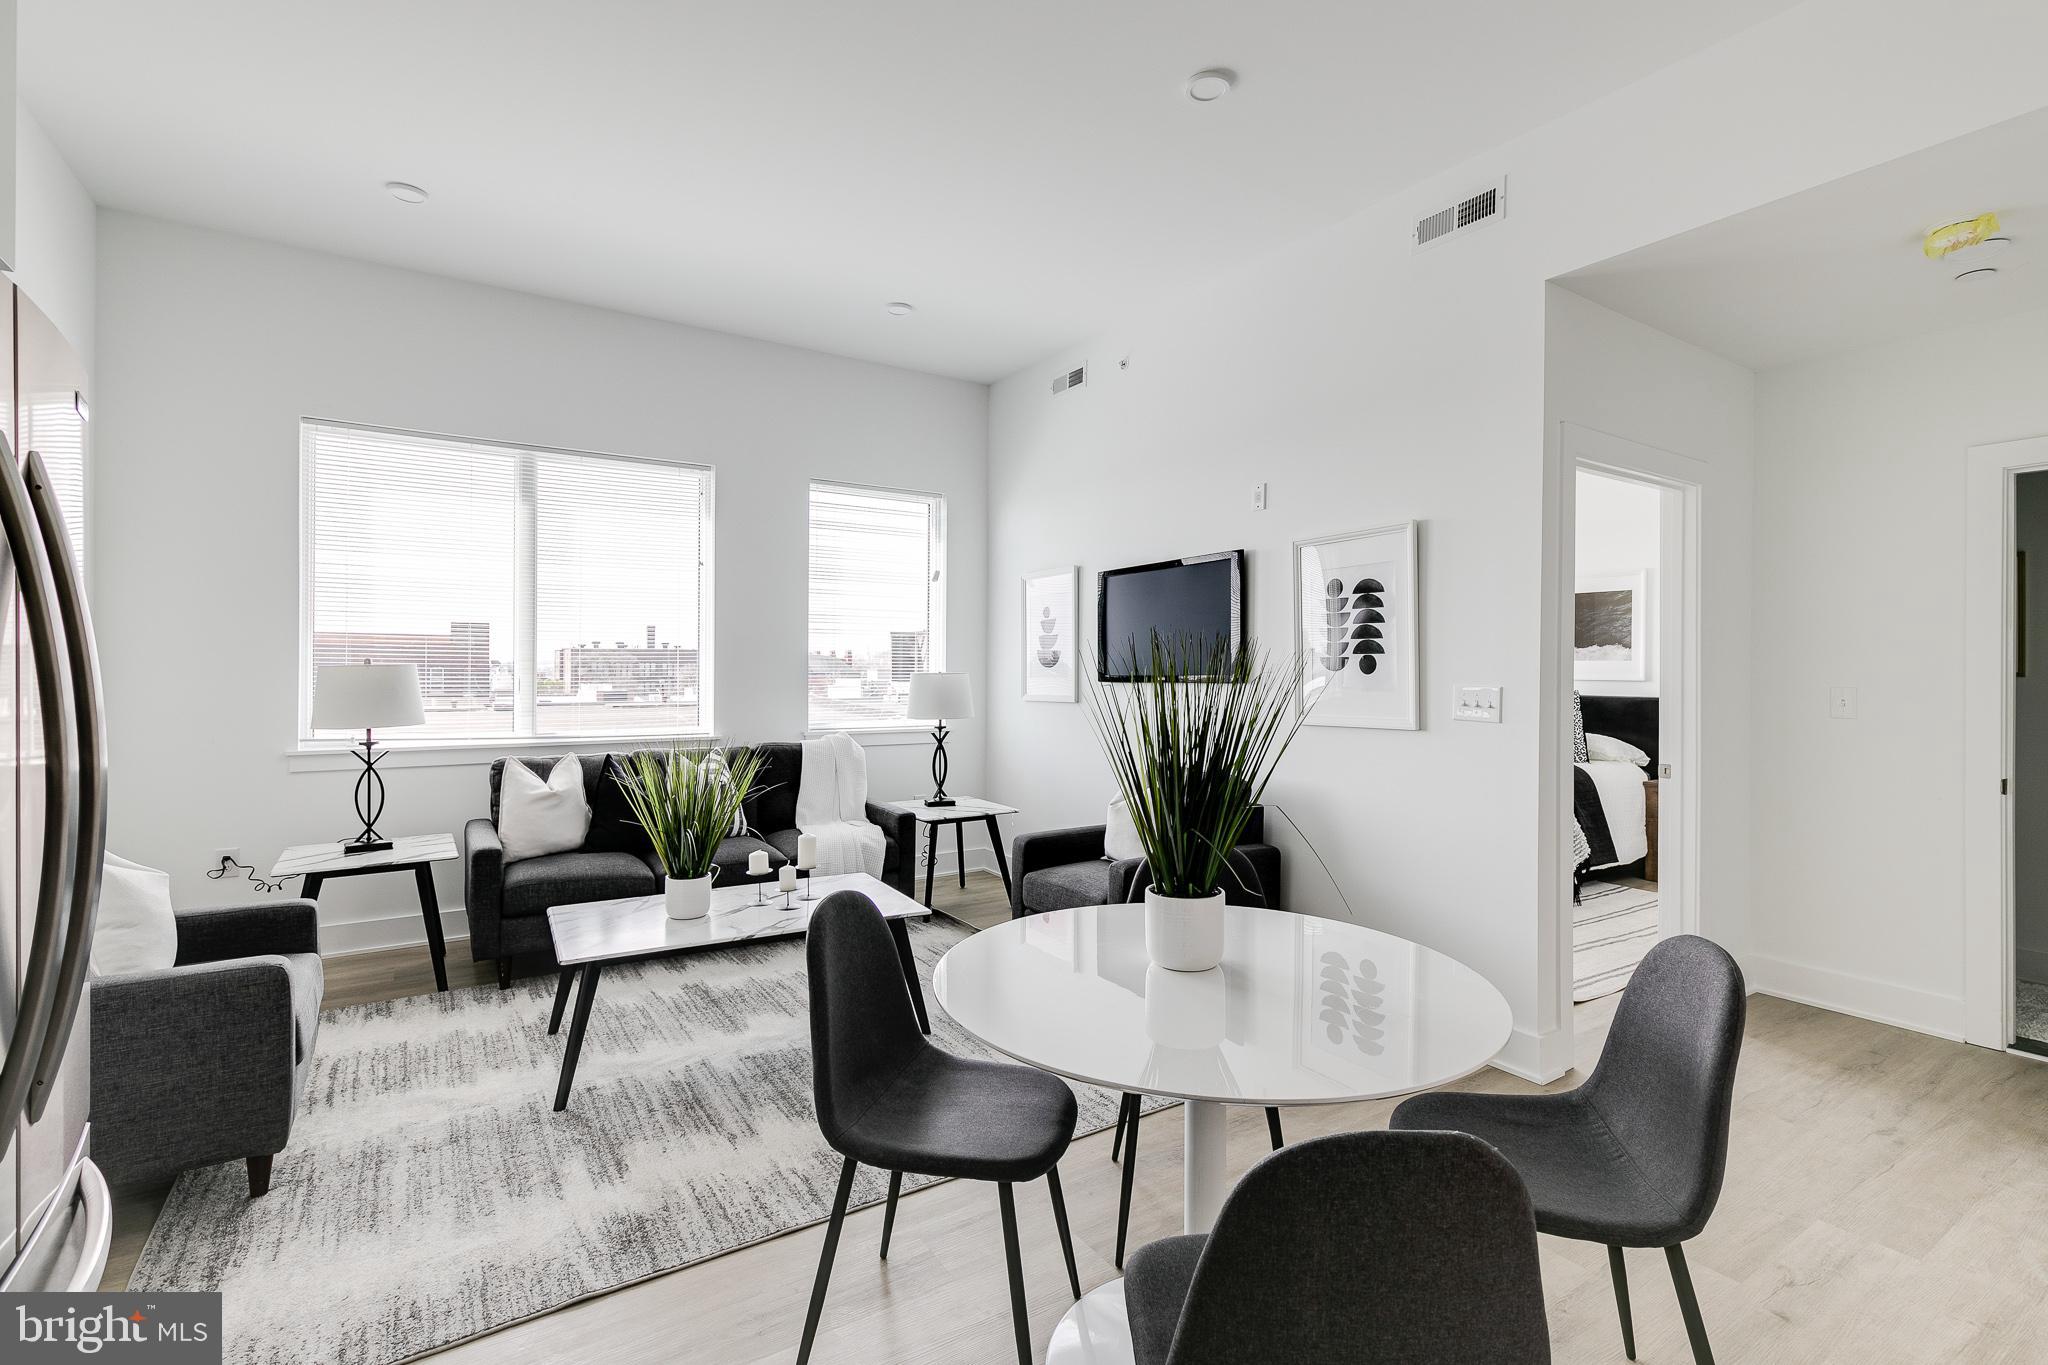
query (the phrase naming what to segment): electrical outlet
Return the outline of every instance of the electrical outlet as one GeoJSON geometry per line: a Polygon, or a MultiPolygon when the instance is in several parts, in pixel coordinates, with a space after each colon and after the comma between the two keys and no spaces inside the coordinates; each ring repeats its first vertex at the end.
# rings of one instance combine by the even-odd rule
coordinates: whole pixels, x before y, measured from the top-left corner
{"type": "Polygon", "coordinates": [[[213,850],[212,860],[209,866],[209,870],[221,868],[224,864],[224,860],[232,859],[237,862],[241,861],[240,855],[241,851],[239,847],[226,847],[213,850]]]}
{"type": "Polygon", "coordinates": [[[1254,485],[1253,510],[1265,510],[1267,505],[1267,483],[1261,482],[1254,485]]]}

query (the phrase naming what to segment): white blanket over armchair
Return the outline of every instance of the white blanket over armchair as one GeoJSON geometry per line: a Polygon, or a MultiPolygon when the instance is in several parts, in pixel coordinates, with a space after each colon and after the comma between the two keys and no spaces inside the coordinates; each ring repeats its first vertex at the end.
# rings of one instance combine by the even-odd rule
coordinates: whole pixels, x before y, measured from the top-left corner
{"type": "Polygon", "coordinates": [[[818,839],[818,874],[827,875],[861,872],[879,879],[883,873],[885,850],[883,830],[866,819],[867,777],[864,751],[850,736],[840,732],[804,741],[795,819],[800,833],[818,839]]]}

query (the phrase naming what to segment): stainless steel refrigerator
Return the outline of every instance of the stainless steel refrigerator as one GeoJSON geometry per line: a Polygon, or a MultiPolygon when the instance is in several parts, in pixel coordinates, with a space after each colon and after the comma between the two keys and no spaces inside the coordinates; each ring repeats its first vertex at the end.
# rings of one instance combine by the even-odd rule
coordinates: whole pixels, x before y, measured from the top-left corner
{"type": "Polygon", "coordinates": [[[98,672],[83,573],[87,406],[84,369],[71,345],[19,289],[3,286],[5,422],[0,427],[0,672],[0,1027],[0,1230],[0,1290],[94,1290],[105,1267],[113,1212],[105,1183],[89,1158],[89,1054],[86,980],[104,849],[106,766],[98,672]]]}

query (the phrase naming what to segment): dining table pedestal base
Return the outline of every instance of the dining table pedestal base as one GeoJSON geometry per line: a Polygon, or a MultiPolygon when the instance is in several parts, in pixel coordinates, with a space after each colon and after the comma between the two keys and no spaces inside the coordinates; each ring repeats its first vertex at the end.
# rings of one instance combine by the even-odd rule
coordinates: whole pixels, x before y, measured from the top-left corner
{"type": "Polygon", "coordinates": [[[1097,1287],[1075,1303],[1055,1328],[1045,1355],[1046,1365],[1134,1365],[1135,1358],[1124,1293],[1124,1282],[1120,1277],[1097,1287]]]}
{"type": "Polygon", "coordinates": [[[1184,1102],[1184,1233],[1210,1233],[1232,1186],[1227,1169],[1227,1106],[1213,1101],[1189,1100],[1184,1102]]]}

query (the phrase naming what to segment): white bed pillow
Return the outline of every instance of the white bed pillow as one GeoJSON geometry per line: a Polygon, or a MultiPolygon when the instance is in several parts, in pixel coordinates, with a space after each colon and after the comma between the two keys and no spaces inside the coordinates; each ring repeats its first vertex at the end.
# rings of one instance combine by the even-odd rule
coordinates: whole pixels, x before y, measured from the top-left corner
{"type": "Polygon", "coordinates": [[[1114,861],[1143,858],[1145,854],[1126,801],[1120,797],[1109,803],[1105,819],[1104,858],[1114,861]]]}
{"type": "Polygon", "coordinates": [[[175,965],[177,936],[168,873],[134,863],[110,853],[105,856],[101,891],[89,962],[94,976],[112,976],[167,969],[175,965]]]}
{"type": "Polygon", "coordinates": [[[584,791],[580,760],[570,753],[557,761],[545,782],[521,761],[507,760],[500,781],[498,831],[506,864],[529,858],[574,850],[584,845],[592,814],[584,791]]]}
{"type": "Polygon", "coordinates": [[[1650,756],[1639,748],[1611,736],[1589,732],[1586,736],[1587,761],[1603,761],[1631,763],[1645,768],[1650,762],[1650,756]]]}

